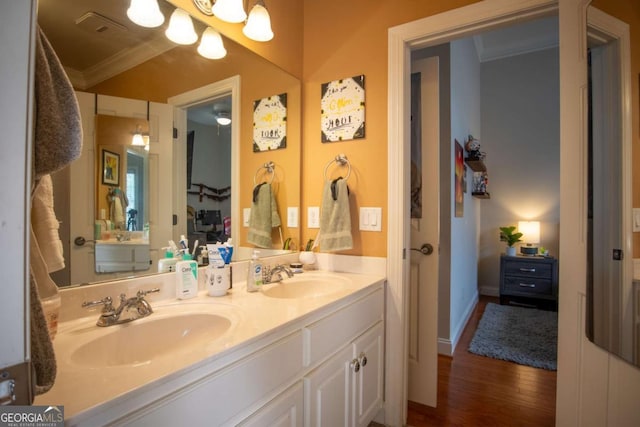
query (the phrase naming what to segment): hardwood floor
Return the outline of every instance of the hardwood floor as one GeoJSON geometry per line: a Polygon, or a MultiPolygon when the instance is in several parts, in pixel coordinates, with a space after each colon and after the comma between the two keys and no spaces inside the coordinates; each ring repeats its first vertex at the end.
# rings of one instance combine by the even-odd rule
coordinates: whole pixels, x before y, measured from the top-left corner
{"type": "Polygon", "coordinates": [[[555,426],[556,372],[524,366],[509,362],[476,355],[466,351],[469,345],[487,303],[492,302],[498,303],[498,298],[480,296],[480,301],[467,325],[452,357],[438,356],[438,399],[437,408],[428,407],[409,401],[407,425],[415,427],[434,426],[555,426]]]}

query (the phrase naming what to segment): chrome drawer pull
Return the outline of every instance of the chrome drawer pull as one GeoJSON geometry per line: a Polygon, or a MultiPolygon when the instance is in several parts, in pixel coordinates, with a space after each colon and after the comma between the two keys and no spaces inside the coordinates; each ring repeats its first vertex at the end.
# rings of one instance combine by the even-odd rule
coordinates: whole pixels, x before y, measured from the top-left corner
{"type": "Polygon", "coordinates": [[[533,273],[537,270],[534,268],[520,268],[520,271],[523,272],[529,272],[533,273]]]}
{"type": "Polygon", "coordinates": [[[534,284],[519,283],[520,288],[521,287],[524,287],[535,288],[536,285],[534,284]]]}

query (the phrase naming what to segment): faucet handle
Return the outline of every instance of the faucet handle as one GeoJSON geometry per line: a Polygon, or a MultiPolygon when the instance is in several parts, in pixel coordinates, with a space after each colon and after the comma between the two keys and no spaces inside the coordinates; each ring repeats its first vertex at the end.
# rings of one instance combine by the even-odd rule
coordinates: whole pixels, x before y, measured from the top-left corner
{"type": "Polygon", "coordinates": [[[142,298],[148,294],[152,293],[156,293],[160,292],[160,288],[152,288],[154,289],[146,290],[138,290],[137,295],[138,299],[142,298]]]}
{"type": "Polygon", "coordinates": [[[81,306],[84,308],[89,308],[101,305],[103,305],[103,312],[109,311],[113,310],[112,303],[112,298],[108,296],[101,300],[91,301],[87,301],[83,302],[81,306]]]}

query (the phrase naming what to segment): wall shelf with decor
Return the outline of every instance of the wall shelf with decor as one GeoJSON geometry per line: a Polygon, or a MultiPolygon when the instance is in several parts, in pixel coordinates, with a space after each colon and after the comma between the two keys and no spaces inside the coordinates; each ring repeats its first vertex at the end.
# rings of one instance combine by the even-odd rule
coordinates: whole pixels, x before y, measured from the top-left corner
{"type": "Polygon", "coordinates": [[[472,196],[476,198],[483,199],[490,199],[490,193],[486,192],[472,192],[472,196]]]}
{"type": "Polygon", "coordinates": [[[464,160],[474,172],[485,172],[488,170],[487,169],[482,159],[476,159],[468,157],[464,160]]]}

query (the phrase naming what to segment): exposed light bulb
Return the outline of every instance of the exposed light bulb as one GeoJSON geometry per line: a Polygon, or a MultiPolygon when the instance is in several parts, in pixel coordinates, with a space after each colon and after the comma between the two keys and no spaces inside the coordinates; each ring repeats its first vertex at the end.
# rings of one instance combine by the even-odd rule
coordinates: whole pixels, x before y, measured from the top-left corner
{"type": "Polygon", "coordinates": [[[172,41],[178,44],[185,45],[189,45],[194,43],[197,41],[198,37],[195,31],[191,18],[187,12],[179,8],[177,8],[171,15],[169,26],[165,32],[165,35],[172,41]]]}
{"type": "Polygon", "coordinates": [[[200,43],[197,49],[198,53],[204,57],[210,59],[219,59],[224,57],[227,53],[226,49],[224,48],[222,39],[219,33],[209,26],[204,32],[201,38],[200,43]]]}
{"type": "Polygon", "coordinates": [[[157,0],[131,0],[130,5],[126,12],[129,19],[137,25],[149,28],[157,27],[163,24],[165,19],[164,15],[161,12],[157,0]]]}
{"type": "Polygon", "coordinates": [[[243,29],[243,33],[249,38],[253,40],[263,42],[271,40],[273,38],[274,34],[271,28],[270,16],[262,1],[258,1],[251,11],[246,24],[243,29]]]}
{"type": "Polygon", "coordinates": [[[212,7],[213,14],[218,18],[226,22],[233,23],[239,23],[244,21],[247,17],[243,4],[243,0],[216,0],[215,4],[212,7]]]}

